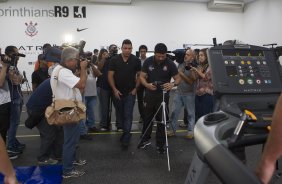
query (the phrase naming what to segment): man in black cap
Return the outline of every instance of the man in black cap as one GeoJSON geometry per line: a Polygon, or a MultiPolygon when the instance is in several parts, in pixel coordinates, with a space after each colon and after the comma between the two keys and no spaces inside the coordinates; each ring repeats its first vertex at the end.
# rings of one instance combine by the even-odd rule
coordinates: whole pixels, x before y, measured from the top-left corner
{"type": "MultiPolygon", "coordinates": [[[[142,132],[142,139],[137,148],[144,148],[152,143],[150,141],[152,130],[152,123],[151,123],[155,113],[158,111],[156,118],[157,122],[162,120],[162,109],[158,110],[162,102],[163,98],[163,91],[166,92],[164,98],[166,105],[166,110],[168,110],[169,92],[173,87],[178,85],[180,81],[180,77],[176,66],[173,61],[167,58],[167,49],[166,45],[162,43],[158,43],[155,47],[154,52],[154,56],[148,58],[144,63],[140,76],[140,81],[146,88],[144,101],[145,107],[145,117],[142,132]],[[173,78],[175,82],[171,82],[171,78],[173,78]]],[[[161,123],[157,123],[156,138],[157,151],[161,154],[165,153],[165,147],[164,149],[165,141],[165,125],[161,123]]],[[[167,114],[167,120],[168,118],[168,112],[167,114]]]]}

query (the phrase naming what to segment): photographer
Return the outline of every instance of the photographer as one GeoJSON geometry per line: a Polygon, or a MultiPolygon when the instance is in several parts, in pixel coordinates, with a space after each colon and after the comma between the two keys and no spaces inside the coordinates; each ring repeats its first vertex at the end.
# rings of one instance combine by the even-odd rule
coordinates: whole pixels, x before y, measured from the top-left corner
{"type": "Polygon", "coordinates": [[[174,109],[171,115],[171,121],[173,132],[177,131],[176,130],[176,123],[177,123],[181,108],[184,106],[188,113],[188,116],[186,116],[188,124],[188,132],[186,136],[186,138],[192,139],[194,135],[193,130],[194,132],[195,116],[195,102],[194,81],[196,80],[196,76],[195,72],[190,68],[196,65],[194,63],[195,57],[195,53],[192,49],[188,49],[185,53],[184,62],[180,64],[179,64],[178,68],[179,74],[182,80],[177,88],[176,93],[174,99],[174,109]]]}
{"type": "Polygon", "coordinates": [[[24,147],[25,149],[25,144],[20,143],[16,137],[18,127],[20,122],[20,118],[22,110],[23,100],[23,95],[21,89],[21,85],[24,81],[24,79],[17,67],[18,61],[19,61],[19,57],[24,57],[24,55],[19,53],[17,48],[14,46],[8,46],[5,50],[5,54],[9,59],[9,68],[7,72],[8,76],[8,81],[11,97],[11,108],[10,123],[10,127],[7,134],[7,149],[8,153],[18,154],[22,154],[24,147]]]}
{"type": "MultiPolygon", "coordinates": [[[[162,102],[162,95],[163,91],[166,91],[164,99],[168,110],[169,92],[173,87],[178,85],[180,81],[180,77],[178,73],[177,68],[173,61],[167,58],[167,49],[166,45],[162,43],[158,43],[155,47],[154,52],[154,56],[148,58],[145,62],[142,68],[142,71],[140,75],[140,81],[146,88],[144,101],[146,105],[145,108],[145,117],[142,132],[143,136],[138,148],[144,148],[152,143],[148,140],[150,140],[152,131],[153,124],[151,122],[155,114],[160,106],[162,102]],[[172,77],[175,81],[172,83],[170,82],[172,77]]],[[[165,124],[157,123],[156,138],[157,151],[161,154],[165,153],[165,147],[164,149],[165,141],[165,124]]],[[[156,117],[157,122],[162,120],[162,109],[160,109],[156,117]]]]}
{"type": "MultiPolygon", "coordinates": [[[[84,60],[80,62],[80,79],[73,74],[76,70],[79,59],[79,52],[77,49],[70,47],[63,49],[62,53],[60,65],[57,65],[52,73],[51,78],[51,82],[50,80],[51,86],[55,81],[55,75],[59,69],[60,70],[57,81],[56,92],[52,91],[55,97],[55,100],[59,99],[74,100],[82,101],[81,94],[79,90],[84,90],[86,82],[87,76],[87,71],[86,73],[88,62],[84,60]],[[73,92],[75,89],[75,93],[73,92]]],[[[75,169],[74,164],[84,165],[87,162],[84,160],[80,160],[76,161],[75,158],[77,155],[77,150],[79,141],[79,137],[80,133],[79,124],[64,124],[63,127],[64,134],[63,155],[63,178],[77,177],[81,176],[86,172],[75,169]]]]}

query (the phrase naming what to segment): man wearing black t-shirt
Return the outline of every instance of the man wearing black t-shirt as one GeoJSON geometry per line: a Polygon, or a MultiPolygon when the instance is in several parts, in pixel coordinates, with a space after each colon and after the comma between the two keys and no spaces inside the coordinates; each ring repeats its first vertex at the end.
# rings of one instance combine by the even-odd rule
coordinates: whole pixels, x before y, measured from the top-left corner
{"type": "MultiPolygon", "coordinates": [[[[156,120],[161,122],[162,118],[162,108],[159,109],[163,99],[163,91],[165,91],[164,100],[166,104],[166,108],[168,107],[169,97],[169,92],[174,86],[178,85],[180,81],[180,77],[176,65],[166,56],[167,50],[166,45],[162,43],[158,43],[155,47],[154,56],[148,58],[144,63],[140,76],[140,81],[146,88],[144,101],[145,107],[145,117],[142,132],[142,138],[138,148],[144,148],[152,143],[150,141],[152,131],[152,127],[153,123],[150,123],[157,112],[156,120]],[[170,82],[172,77],[174,79],[173,83],[170,82]]],[[[161,154],[165,153],[165,147],[164,149],[165,141],[165,125],[161,123],[157,123],[156,138],[157,151],[161,154]]],[[[165,115],[168,117],[168,114],[165,115]]]]}
{"type": "Polygon", "coordinates": [[[120,139],[121,143],[123,147],[128,147],[131,136],[130,130],[131,131],[133,116],[133,108],[134,108],[136,92],[140,82],[138,78],[136,81],[136,77],[139,73],[141,69],[141,61],[135,56],[131,54],[132,50],[132,44],[130,40],[127,39],[123,41],[121,51],[122,49],[122,53],[113,57],[110,62],[109,67],[108,77],[109,83],[113,91],[114,97],[113,101],[114,101],[116,109],[116,118],[118,123],[119,121],[122,125],[123,133],[120,139]]]}

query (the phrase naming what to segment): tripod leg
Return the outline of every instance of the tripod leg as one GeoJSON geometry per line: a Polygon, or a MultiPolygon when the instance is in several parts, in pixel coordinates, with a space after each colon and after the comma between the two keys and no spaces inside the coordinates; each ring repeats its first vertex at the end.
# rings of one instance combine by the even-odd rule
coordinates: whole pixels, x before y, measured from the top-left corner
{"type": "Polygon", "coordinates": [[[165,133],[166,147],[167,158],[168,166],[168,171],[170,171],[170,161],[169,156],[168,143],[167,128],[166,113],[166,106],[165,102],[162,102],[162,115],[165,131],[164,129],[165,133]]]}

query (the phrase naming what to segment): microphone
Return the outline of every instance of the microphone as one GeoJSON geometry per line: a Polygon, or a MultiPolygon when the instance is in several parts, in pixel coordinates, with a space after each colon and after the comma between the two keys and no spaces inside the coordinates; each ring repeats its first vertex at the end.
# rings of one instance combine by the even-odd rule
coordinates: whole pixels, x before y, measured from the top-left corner
{"type": "Polygon", "coordinates": [[[28,81],[26,76],[26,72],[24,71],[23,71],[23,74],[25,81],[29,82],[28,81]]]}

